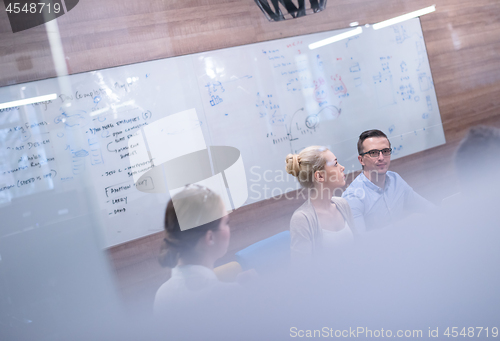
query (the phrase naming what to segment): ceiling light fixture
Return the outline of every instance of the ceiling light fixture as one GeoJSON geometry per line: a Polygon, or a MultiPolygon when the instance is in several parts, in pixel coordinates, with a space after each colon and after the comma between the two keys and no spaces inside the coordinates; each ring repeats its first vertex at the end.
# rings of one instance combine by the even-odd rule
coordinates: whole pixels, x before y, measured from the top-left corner
{"type": "Polygon", "coordinates": [[[307,46],[312,50],[323,46],[324,46],[347,38],[361,34],[363,30],[361,27],[356,27],[358,28],[336,35],[329,38],[318,41],[307,46]]]}
{"type": "Polygon", "coordinates": [[[15,101],[8,102],[0,104],[0,109],[4,109],[14,107],[30,104],[48,101],[57,99],[57,94],[49,94],[51,95],[47,95],[29,98],[15,101]]]}
{"type": "Polygon", "coordinates": [[[373,24],[373,29],[377,30],[382,28],[396,24],[407,20],[427,14],[435,11],[436,10],[435,5],[431,5],[433,6],[428,7],[412,12],[403,15],[387,20],[383,21],[379,23],[373,24]]]}

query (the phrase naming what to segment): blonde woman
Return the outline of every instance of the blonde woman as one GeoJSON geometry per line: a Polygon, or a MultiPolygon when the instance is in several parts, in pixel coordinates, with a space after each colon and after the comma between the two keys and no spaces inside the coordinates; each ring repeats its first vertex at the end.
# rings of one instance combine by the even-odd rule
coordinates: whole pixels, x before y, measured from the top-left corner
{"type": "Polygon", "coordinates": [[[165,216],[165,237],[160,256],[160,262],[163,266],[172,268],[171,278],[164,283],[157,291],[154,304],[155,313],[162,313],[185,304],[193,303],[223,290],[228,284],[220,282],[213,271],[215,261],[225,254],[229,245],[230,231],[227,214],[222,200],[217,194],[205,187],[194,185],[190,185],[171,199],[167,206],[165,216]],[[193,227],[182,231],[180,225],[193,227]]]}
{"type": "Polygon", "coordinates": [[[308,198],[306,202],[294,212],[290,224],[292,258],[321,254],[326,251],[340,248],[351,243],[353,239],[353,224],[351,210],[346,200],[342,198],[333,196],[336,191],[345,185],[344,167],[339,164],[336,157],[329,149],[319,146],[312,146],[304,149],[298,154],[288,154],[286,158],[286,169],[287,173],[295,176],[301,185],[307,192],[308,198]]]}

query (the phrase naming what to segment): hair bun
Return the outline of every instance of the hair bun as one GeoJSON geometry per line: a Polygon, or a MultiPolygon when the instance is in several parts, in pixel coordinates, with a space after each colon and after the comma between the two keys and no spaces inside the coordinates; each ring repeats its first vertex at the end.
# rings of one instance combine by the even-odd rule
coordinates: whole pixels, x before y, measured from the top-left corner
{"type": "Polygon", "coordinates": [[[286,157],[286,172],[296,177],[298,176],[300,169],[298,157],[298,154],[288,154],[286,157]]]}

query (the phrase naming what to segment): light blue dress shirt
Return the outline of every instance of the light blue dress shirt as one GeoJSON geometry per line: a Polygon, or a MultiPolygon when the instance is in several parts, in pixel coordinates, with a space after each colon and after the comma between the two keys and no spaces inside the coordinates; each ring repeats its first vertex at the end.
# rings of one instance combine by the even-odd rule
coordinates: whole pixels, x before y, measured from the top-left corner
{"type": "Polygon", "coordinates": [[[342,195],[348,202],[351,208],[356,230],[358,233],[362,233],[383,227],[391,224],[402,218],[409,213],[422,213],[432,210],[436,207],[418,194],[395,172],[387,171],[385,185],[383,189],[373,183],[362,173],[358,175],[342,195]]]}

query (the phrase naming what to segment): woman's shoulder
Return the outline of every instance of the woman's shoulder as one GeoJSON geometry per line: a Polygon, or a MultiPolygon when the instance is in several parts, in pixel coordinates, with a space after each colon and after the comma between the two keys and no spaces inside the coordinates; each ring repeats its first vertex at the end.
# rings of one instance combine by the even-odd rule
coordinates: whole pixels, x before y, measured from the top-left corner
{"type": "Polygon", "coordinates": [[[176,280],[169,279],[160,286],[155,295],[154,304],[154,311],[159,312],[164,310],[175,301],[178,296],[177,293],[180,287],[176,280]]]}
{"type": "Polygon", "coordinates": [[[302,205],[295,210],[291,218],[292,222],[295,221],[313,220],[315,216],[315,212],[313,207],[309,200],[306,200],[302,205]]]}
{"type": "Polygon", "coordinates": [[[352,218],[352,214],[350,206],[347,200],[341,197],[332,197],[331,199],[332,203],[334,203],[339,211],[342,215],[349,226],[352,230],[354,227],[354,222],[352,218]]]}
{"type": "Polygon", "coordinates": [[[347,204],[348,206],[348,203],[346,199],[342,197],[333,196],[331,199],[332,202],[337,203],[347,204]]]}
{"type": "Polygon", "coordinates": [[[349,204],[347,200],[341,197],[332,197],[331,200],[331,202],[335,204],[335,205],[339,207],[339,206],[343,209],[350,209],[350,208],[349,204]]]}
{"type": "Polygon", "coordinates": [[[156,312],[161,311],[169,307],[177,307],[180,305],[193,304],[204,301],[208,299],[218,297],[229,290],[234,290],[240,286],[235,283],[228,283],[219,281],[212,270],[199,266],[186,266],[173,268],[173,276],[160,286],[155,295],[154,308],[156,312]]]}
{"type": "Polygon", "coordinates": [[[297,233],[302,234],[306,232],[314,234],[314,230],[318,230],[318,223],[316,214],[312,205],[309,200],[307,201],[294,211],[294,212],[291,218],[290,225],[290,230],[292,234],[292,238],[297,233]]]}
{"type": "Polygon", "coordinates": [[[304,215],[314,214],[314,209],[310,201],[308,200],[306,200],[302,205],[295,210],[293,215],[295,215],[306,214],[304,215]]]}

